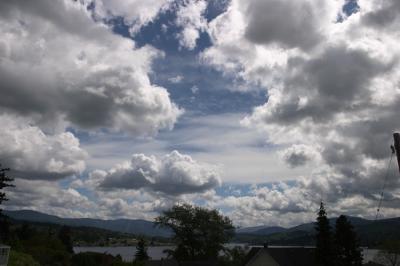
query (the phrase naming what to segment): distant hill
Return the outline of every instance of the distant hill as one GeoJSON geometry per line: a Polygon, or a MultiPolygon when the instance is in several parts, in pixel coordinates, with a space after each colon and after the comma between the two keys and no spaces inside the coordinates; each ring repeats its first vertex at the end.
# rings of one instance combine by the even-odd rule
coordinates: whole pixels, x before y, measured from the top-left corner
{"type": "Polygon", "coordinates": [[[28,221],[33,222],[49,223],[72,226],[75,227],[91,227],[109,230],[119,232],[139,235],[169,237],[173,234],[169,230],[156,227],[154,227],[154,223],[149,221],[137,219],[138,220],[124,219],[108,220],[85,218],[63,218],[30,210],[19,210],[15,211],[3,210],[4,214],[16,220],[28,221]]]}
{"type": "MultiPolygon", "coordinates": [[[[234,240],[237,242],[243,242],[255,244],[261,244],[266,242],[273,245],[314,245],[315,223],[312,222],[288,228],[259,226],[247,228],[242,228],[238,230],[234,240]]],[[[369,220],[356,217],[347,217],[354,227],[359,237],[361,244],[365,246],[375,246],[384,240],[389,238],[400,239],[400,218],[384,219],[376,221],[369,220]]],[[[330,222],[333,229],[337,218],[330,218],[330,222]]]]}
{"type": "MultiPolygon", "coordinates": [[[[30,210],[24,210],[12,211],[4,210],[3,213],[16,220],[35,222],[48,223],[78,227],[93,227],[112,231],[137,235],[143,235],[151,237],[159,236],[160,237],[170,237],[172,232],[166,229],[154,227],[154,223],[149,221],[143,220],[120,219],[114,220],[106,220],[86,218],[63,218],[34,211],[30,210]]],[[[261,244],[266,242],[272,245],[314,245],[314,228],[315,224],[311,222],[289,228],[261,226],[242,228],[237,229],[234,241],[253,244],[261,244]]],[[[369,246],[373,246],[379,244],[382,240],[390,238],[400,239],[400,217],[375,221],[354,217],[348,217],[355,229],[360,239],[362,245],[369,246]]],[[[330,223],[333,229],[337,218],[330,218],[330,223]]]]}
{"type": "Polygon", "coordinates": [[[236,230],[236,233],[256,234],[259,235],[267,235],[275,233],[279,233],[287,230],[286,228],[277,226],[267,227],[269,226],[255,226],[257,227],[252,227],[240,228],[236,230]]]}

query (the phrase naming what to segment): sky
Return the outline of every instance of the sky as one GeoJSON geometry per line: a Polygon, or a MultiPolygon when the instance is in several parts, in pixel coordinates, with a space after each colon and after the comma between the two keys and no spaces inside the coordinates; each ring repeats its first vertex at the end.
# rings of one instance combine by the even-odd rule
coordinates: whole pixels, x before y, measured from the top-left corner
{"type": "Polygon", "coordinates": [[[396,0],[208,0],[76,0],[0,1],[0,124],[0,164],[9,168],[16,187],[6,189],[10,200],[4,204],[9,210],[30,209],[64,217],[152,219],[175,204],[189,203],[216,209],[230,217],[237,226],[275,225],[290,226],[315,220],[320,201],[324,201],[329,217],[343,214],[373,219],[375,215],[381,189],[385,186],[380,218],[400,217],[400,178],[395,160],[390,165],[392,134],[400,129],[398,114],[400,110],[400,2],[396,0]]]}

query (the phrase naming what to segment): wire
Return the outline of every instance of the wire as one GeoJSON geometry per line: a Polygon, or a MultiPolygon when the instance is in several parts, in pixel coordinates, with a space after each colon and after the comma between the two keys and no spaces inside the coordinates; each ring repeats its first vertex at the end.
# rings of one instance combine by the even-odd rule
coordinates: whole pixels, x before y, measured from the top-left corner
{"type": "MultiPolygon", "coordinates": [[[[386,172],[383,185],[381,190],[380,197],[378,203],[378,205],[376,210],[375,221],[374,219],[373,223],[376,223],[379,217],[381,207],[384,196],[384,192],[387,184],[387,179],[388,181],[390,167],[392,162],[393,156],[396,153],[392,145],[391,148],[391,154],[390,159],[388,163],[386,172]]],[[[367,237],[367,248],[363,257],[365,257],[362,259],[367,259],[365,258],[369,256],[369,250],[370,252],[369,246],[369,242],[367,237]]]]}
{"type": "Polygon", "coordinates": [[[380,197],[378,203],[377,211],[376,212],[375,221],[377,221],[379,216],[382,203],[384,197],[384,193],[386,186],[389,175],[390,166],[394,155],[393,150],[392,151],[389,162],[387,166],[387,168],[386,173],[383,185],[381,190],[380,197]]]}

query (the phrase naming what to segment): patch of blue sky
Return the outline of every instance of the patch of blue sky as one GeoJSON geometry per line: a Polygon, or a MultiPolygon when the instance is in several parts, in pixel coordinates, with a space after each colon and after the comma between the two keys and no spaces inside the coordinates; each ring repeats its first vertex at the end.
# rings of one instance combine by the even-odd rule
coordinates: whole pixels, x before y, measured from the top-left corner
{"type": "MultiPolygon", "coordinates": [[[[90,200],[97,200],[97,197],[93,191],[84,187],[76,187],[72,189],[74,189],[80,193],[82,195],[86,197],[90,200]]],[[[68,178],[58,181],[59,187],[66,190],[71,188],[71,184],[73,180],[74,179],[68,178]]],[[[86,172],[83,172],[80,178],[83,182],[83,179],[86,179],[88,175],[88,172],[84,171],[86,172]]]]}
{"type": "MultiPolygon", "coordinates": [[[[233,112],[250,112],[253,107],[264,103],[266,99],[266,92],[259,88],[249,88],[245,92],[239,91],[238,86],[249,86],[239,79],[231,76],[227,76],[201,63],[198,58],[199,53],[211,45],[209,37],[207,33],[201,32],[195,49],[191,50],[180,47],[178,37],[177,37],[181,29],[175,25],[176,13],[174,8],[160,13],[155,20],[142,27],[138,33],[133,37],[138,47],[146,45],[150,45],[164,52],[165,56],[154,60],[152,67],[153,71],[150,76],[152,83],[167,88],[172,100],[179,106],[190,112],[194,112],[202,115],[207,114],[211,114],[233,112]]],[[[211,19],[215,17],[223,11],[226,6],[225,1],[211,1],[206,11],[206,18],[211,19]]],[[[113,26],[114,32],[123,36],[130,38],[129,28],[119,16],[110,21],[113,26]]]]}
{"type": "Polygon", "coordinates": [[[344,4],[342,9],[344,13],[348,16],[352,15],[353,14],[358,12],[360,8],[360,7],[357,0],[346,0],[346,3],[344,4]]]}
{"type": "Polygon", "coordinates": [[[342,11],[345,16],[344,16],[341,14],[338,15],[337,22],[343,22],[346,16],[347,17],[348,17],[355,13],[359,12],[360,8],[360,7],[357,0],[346,0],[345,3],[342,8],[342,11]]]}
{"type": "MultiPolygon", "coordinates": [[[[276,191],[282,192],[284,191],[284,187],[280,185],[280,182],[269,182],[267,183],[239,183],[241,184],[227,183],[223,184],[215,189],[217,195],[223,197],[233,196],[235,197],[254,196],[254,190],[256,189],[265,188],[272,189],[276,191]]],[[[287,180],[283,182],[286,186],[293,187],[297,185],[297,180],[287,180]]]]}

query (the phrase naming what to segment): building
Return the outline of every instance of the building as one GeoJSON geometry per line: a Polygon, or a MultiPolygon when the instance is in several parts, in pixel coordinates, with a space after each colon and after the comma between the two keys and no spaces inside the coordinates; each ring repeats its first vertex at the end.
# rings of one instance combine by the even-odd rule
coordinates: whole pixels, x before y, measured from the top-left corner
{"type": "Polygon", "coordinates": [[[249,252],[245,260],[244,266],[312,266],[317,265],[315,258],[315,248],[311,247],[266,247],[253,247],[249,252]]]}
{"type": "Polygon", "coordinates": [[[0,244],[0,266],[7,266],[8,262],[9,255],[10,249],[10,247],[2,244],[0,244]]]}

